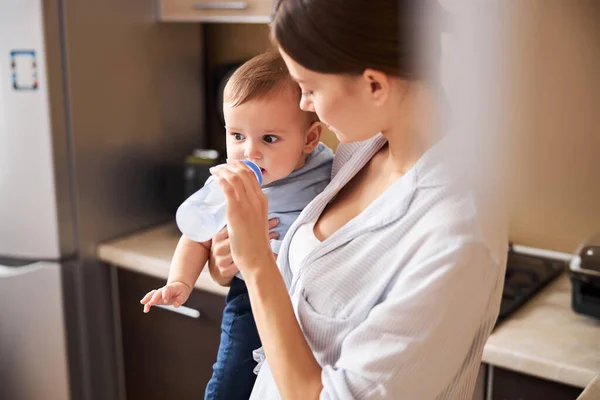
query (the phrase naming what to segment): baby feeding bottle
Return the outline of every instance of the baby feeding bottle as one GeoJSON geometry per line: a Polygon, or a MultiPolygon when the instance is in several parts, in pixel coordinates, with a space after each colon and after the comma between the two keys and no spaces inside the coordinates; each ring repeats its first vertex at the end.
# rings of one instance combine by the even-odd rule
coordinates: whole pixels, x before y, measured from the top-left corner
{"type": "MultiPolygon", "coordinates": [[[[204,242],[209,240],[219,232],[226,224],[226,199],[224,194],[211,175],[202,188],[193,194],[182,203],[179,207],[176,214],[176,222],[179,229],[183,234],[192,240],[198,242],[204,242]]],[[[246,160],[241,161],[246,164],[254,173],[260,185],[262,185],[262,174],[260,168],[253,162],[246,160]]]]}

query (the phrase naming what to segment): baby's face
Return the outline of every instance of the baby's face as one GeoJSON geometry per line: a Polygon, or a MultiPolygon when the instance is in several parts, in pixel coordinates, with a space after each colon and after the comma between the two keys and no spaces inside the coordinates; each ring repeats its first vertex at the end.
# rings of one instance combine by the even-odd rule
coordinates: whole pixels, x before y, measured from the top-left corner
{"type": "Polygon", "coordinates": [[[290,90],[283,91],[263,99],[254,99],[240,105],[233,107],[231,103],[224,103],[224,117],[226,125],[227,142],[227,157],[231,160],[249,159],[260,167],[263,174],[263,185],[267,184],[286,177],[295,170],[303,166],[306,155],[305,150],[306,139],[309,127],[306,115],[299,108],[297,96],[290,90]]]}

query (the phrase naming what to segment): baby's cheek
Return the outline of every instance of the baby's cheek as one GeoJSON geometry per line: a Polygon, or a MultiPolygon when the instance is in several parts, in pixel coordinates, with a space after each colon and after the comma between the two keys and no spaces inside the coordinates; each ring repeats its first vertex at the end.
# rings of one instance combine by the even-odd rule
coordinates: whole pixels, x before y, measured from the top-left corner
{"type": "Polygon", "coordinates": [[[228,144],[227,149],[227,158],[233,160],[237,160],[244,159],[244,156],[243,151],[238,150],[235,145],[228,144]]]}

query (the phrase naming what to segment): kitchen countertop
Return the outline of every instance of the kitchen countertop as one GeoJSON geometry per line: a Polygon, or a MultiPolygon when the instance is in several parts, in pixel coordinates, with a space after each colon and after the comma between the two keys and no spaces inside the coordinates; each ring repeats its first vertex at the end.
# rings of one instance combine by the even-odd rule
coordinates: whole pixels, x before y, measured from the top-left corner
{"type": "MultiPolygon", "coordinates": [[[[167,280],[170,265],[173,254],[181,234],[174,223],[162,226],[99,245],[97,253],[99,260],[130,270],[167,280]]],[[[219,285],[213,281],[206,266],[195,283],[195,288],[225,296],[229,289],[219,285]]]]}
{"type": "MultiPolygon", "coordinates": [[[[570,306],[570,283],[567,275],[562,275],[531,300],[513,314],[495,329],[484,348],[483,361],[488,364],[582,388],[589,386],[600,371],[600,322],[574,313],[570,306]]],[[[179,237],[179,232],[174,224],[169,224],[100,245],[98,249],[98,257],[104,262],[128,269],[160,278],[166,279],[171,259],[179,237]]],[[[218,294],[225,295],[228,289],[213,282],[206,267],[194,286],[199,289],[218,294]]]]}
{"type": "Polygon", "coordinates": [[[576,314],[571,308],[571,285],[568,277],[565,273],[552,282],[541,292],[510,316],[493,331],[484,348],[483,362],[526,374],[583,388],[589,385],[600,371],[600,321],[576,314]]]}

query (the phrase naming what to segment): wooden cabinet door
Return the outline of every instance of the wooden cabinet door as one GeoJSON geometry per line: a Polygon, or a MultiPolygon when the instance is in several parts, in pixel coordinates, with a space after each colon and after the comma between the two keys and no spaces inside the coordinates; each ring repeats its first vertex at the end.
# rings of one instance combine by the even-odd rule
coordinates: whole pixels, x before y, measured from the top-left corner
{"type": "Polygon", "coordinates": [[[120,310],[126,391],[128,400],[176,399],[181,400],[203,398],[205,387],[212,373],[212,366],[215,360],[220,337],[220,326],[225,297],[197,290],[194,290],[185,306],[197,311],[201,314],[196,318],[180,314],[164,309],[153,307],[148,314],[144,314],[140,300],[148,291],[163,286],[166,281],[118,268],[118,279],[120,310]]]}

